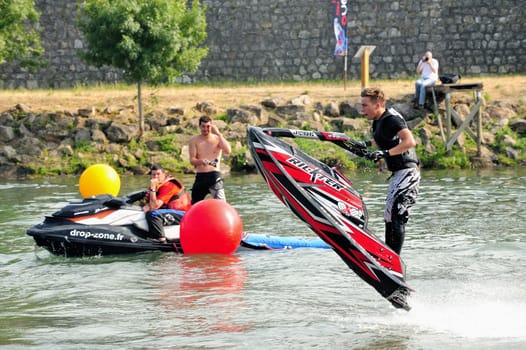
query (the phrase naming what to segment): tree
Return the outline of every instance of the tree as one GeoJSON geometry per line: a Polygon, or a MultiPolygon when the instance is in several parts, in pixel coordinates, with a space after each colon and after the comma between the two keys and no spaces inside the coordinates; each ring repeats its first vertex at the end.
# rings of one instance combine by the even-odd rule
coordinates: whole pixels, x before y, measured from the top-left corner
{"type": "Polygon", "coordinates": [[[44,51],[41,45],[39,33],[30,26],[38,24],[40,14],[36,10],[33,0],[0,0],[0,65],[8,61],[18,60],[22,66],[30,66],[38,67],[42,62],[38,59],[44,51]]]}
{"type": "Polygon", "coordinates": [[[84,37],[87,48],[80,52],[81,57],[87,62],[99,67],[106,65],[121,69],[126,80],[137,83],[140,138],[144,132],[144,123],[142,109],[141,84],[145,82],[156,84],[173,81],[184,72],[192,73],[196,71],[201,61],[208,54],[208,49],[200,46],[206,40],[206,26],[205,7],[200,4],[199,0],[194,0],[189,8],[186,0],[86,0],[80,5],[78,25],[84,37]]]}

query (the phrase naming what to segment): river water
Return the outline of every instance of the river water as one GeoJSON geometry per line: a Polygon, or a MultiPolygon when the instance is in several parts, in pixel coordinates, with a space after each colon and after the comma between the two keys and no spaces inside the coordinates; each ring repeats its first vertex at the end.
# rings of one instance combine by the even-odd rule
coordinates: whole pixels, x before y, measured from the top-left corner
{"type": "MultiPolygon", "coordinates": [[[[157,253],[89,258],[59,258],[35,247],[25,230],[70,201],[80,198],[76,178],[15,181],[0,181],[0,347],[12,349],[401,349],[525,349],[526,343],[526,170],[506,171],[423,171],[419,200],[412,212],[402,256],[407,266],[407,281],[417,291],[410,298],[411,312],[396,310],[374,290],[353,274],[333,251],[326,249],[302,249],[282,251],[242,251],[230,256],[184,256],[168,253],[157,253]]],[[[227,198],[241,215],[245,231],[290,236],[314,237],[313,233],[273,196],[259,175],[235,176],[226,176],[227,198]]],[[[382,215],[387,175],[370,171],[349,176],[368,205],[371,229],[383,237],[382,215]]],[[[147,184],[147,178],[127,177],[122,179],[121,195],[142,188],[147,184]]],[[[190,186],[193,178],[182,178],[190,186]]]]}

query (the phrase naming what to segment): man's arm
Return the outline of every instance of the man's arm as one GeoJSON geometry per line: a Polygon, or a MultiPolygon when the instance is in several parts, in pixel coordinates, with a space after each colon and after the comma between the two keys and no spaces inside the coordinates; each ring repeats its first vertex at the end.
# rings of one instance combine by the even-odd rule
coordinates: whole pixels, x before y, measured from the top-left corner
{"type": "Polygon", "coordinates": [[[436,74],[438,71],[438,61],[436,59],[432,59],[431,62],[428,62],[429,65],[432,71],[432,72],[436,74]]]}
{"type": "Polygon", "coordinates": [[[231,152],[231,148],[230,144],[219,131],[217,127],[218,126],[212,125],[212,130],[211,128],[212,133],[218,136],[219,142],[219,147],[225,155],[229,155],[231,152]]]}
{"type": "Polygon", "coordinates": [[[389,150],[389,155],[392,156],[396,155],[401,154],[410,149],[411,148],[416,146],[416,141],[415,141],[411,131],[407,128],[403,128],[405,129],[400,130],[397,134],[400,140],[400,143],[394,147],[389,150]]]}

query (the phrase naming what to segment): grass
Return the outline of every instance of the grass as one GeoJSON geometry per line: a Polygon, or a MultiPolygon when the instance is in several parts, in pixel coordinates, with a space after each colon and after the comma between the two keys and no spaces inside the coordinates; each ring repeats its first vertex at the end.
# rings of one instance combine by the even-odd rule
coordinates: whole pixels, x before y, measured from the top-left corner
{"type": "MultiPolygon", "coordinates": [[[[145,109],[153,109],[164,110],[170,107],[181,107],[188,110],[194,108],[197,102],[210,101],[217,107],[219,112],[241,104],[258,104],[263,100],[270,97],[281,97],[288,99],[303,94],[308,94],[314,102],[340,101],[358,98],[361,90],[361,81],[354,80],[346,82],[346,90],[342,81],[292,82],[235,83],[231,82],[163,87],[144,87],[143,94],[145,109]]],[[[13,108],[17,104],[25,104],[34,112],[76,111],[81,108],[93,107],[103,109],[109,106],[118,107],[136,106],[136,85],[104,85],[52,90],[0,90],[0,112],[13,108]]],[[[502,76],[463,77],[461,83],[483,82],[484,86],[483,92],[486,100],[511,100],[517,102],[526,95],[526,75],[506,75],[502,76]]],[[[381,87],[389,98],[401,98],[414,92],[414,80],[372,80],[369,85],[381,87]]]]}
{"type": "MultiPolygon", "coordinates": [[[[211,102],[217,110],[216,119],[226,119],[226,109],[247,105],[259,105],[266,98],[281,98],[286,101],[303,94],[308,94],[313,103],[339,102],[349,100],[353,103],[358,102],[361,89],[361,81],[347,81],[345,90],[343,81],[318,81],[314,82],[284,82],[236,83],[232,82],[156,87],[143,87],[143,98],[144,112],[157,111],[164,113],[171,107],[183,108],[189,116],[195,116],[197,112],[195,108],[198,103],[206,101],[211,102]]],[[[0,113],[13,108],[18,104],[27,105],[35,115],[41,113],[70,112],[74,114],[79,110],[94,107],[101,111],[109,107],[113,110],[127,109],[132,112],[123,114],[124,119],[133,118],[133,113],[137,108],[136,85],[108,85],[106,86],[91,86],[52,90],[0,90],[0,113]]],[[[36,173],[41,175],[56,174],[73,174],[78,173],[88,166],[90,162],[105,162],[114,166],[128,168],[145,164],[149,153],[143,139],[140,143],[133,141],[117,154],[100,153],[94,150],[94,145],[89,142],[78,142],[73,145],[73,154],[65,155],[58,161],[54,158],[34,165],[36,173]]],[[[504,100],[521,106],[519,115],[526,110],[526,75],[507,75],[505,76],[463,77],[461,83],[483,83],[483,94],[485,101],[504,100]]],[[[351,160],[343,151],[334,146],[323,143],[305,144],[304,151],[330,164],[348,170],[363,166],[366,160],[356,158],[351,160]]],[[[432,168],[462,168],[470,166],[468,155],[459,151],[452,155],[446,155],[442,150],[442,141],[438,139],[431,139],[437,151],[429,155],[420,149],[421,159],[426,166],[432,168]]],[[[170,157],[159,156],[155,161],[170,169],[178,169],[182,171],[189,166],[179,158],[181,150],[177,137],[173,135],[150,135],[157,144],[159,153],[169,153],[170,157]]],[[[371,81],[371,86],[378,86],[384,90],[388,98],[402,99],[412,95],[414,91],[414,78],[404,80],[385,80],[371,81]]],[[[244,166],[246,146],[242,146],[231,155],[233,168],[244,166]]],[[[526,146],[522,140],[514,148],[523,150],[526,146]]],[[[472,95],[472,91],[455,93],[455,97],[464,94],[472,95]]],[[[500,163],[506,164],[516,162],[503,158],[500,163]]],[[[45,124],[47,120],[37,117],[39,123],[45,124]]],[[[118,118],[118,113],[114,114],[106,118],[118,118]]],[[[504,152],[504,148],[497,145],[493,146],[504,152]]],[[[499,134],[496,141],[500,141],[504,136],[499,134]]],[[[510,133],[509,129],[501,133],[510,133]]]]}

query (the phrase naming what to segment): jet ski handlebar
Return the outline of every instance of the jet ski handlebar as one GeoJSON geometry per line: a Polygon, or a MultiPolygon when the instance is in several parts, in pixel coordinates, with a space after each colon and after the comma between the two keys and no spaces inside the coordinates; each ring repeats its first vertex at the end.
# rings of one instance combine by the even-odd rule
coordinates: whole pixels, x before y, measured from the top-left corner
{"type": "Polygon", "coordinates": [[[364,142],[355,140],[344,133],[338,132],[293,129],[283,128],[264,128],[262,131],[271,136],[276,137],[303,138],[331,142],[356,155],[362,157],[367,153],[367,144],[364,142]]]}

